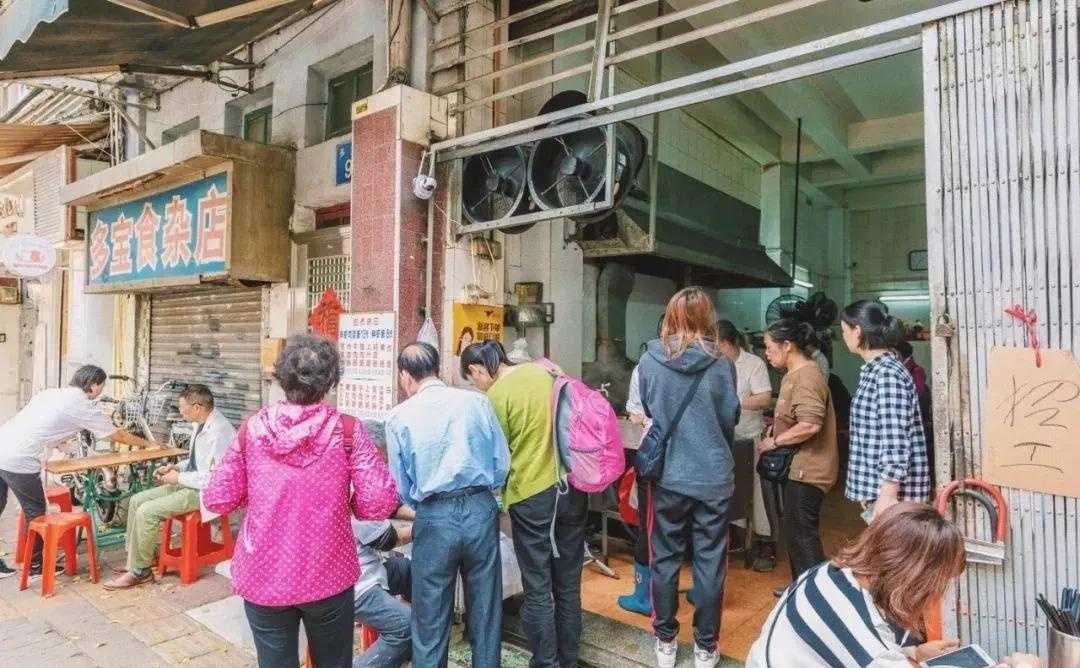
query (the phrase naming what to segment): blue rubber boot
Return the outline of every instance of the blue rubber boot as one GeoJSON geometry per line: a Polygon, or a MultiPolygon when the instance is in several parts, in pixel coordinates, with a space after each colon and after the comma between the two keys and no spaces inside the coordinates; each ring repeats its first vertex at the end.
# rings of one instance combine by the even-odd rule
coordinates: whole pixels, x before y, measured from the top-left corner
{"type": "Polygon", "coordinates": [[[635,563],[634,567],[635,583],[634,593],[628,595],[620,596],[617,601],[619,606],[625,610],[646,616],[651,616],[652,611],[650,593],[651,574],[648,567],[635,563]]]}

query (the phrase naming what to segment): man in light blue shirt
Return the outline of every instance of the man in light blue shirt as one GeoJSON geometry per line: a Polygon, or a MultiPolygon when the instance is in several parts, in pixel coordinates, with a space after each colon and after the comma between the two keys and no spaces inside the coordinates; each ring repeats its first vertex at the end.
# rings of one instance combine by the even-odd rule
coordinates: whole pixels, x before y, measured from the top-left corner
{"type": "Polygon", "coordinates": [[[412,630],[413,646],[412,665],[417,668],[438,668],[447,664],[455,585],[459,572],[463,581],[467,621],[472,647],[472,667],[495,668],[500,665],[502,591],[498,509],[495,497],[505,484],[510,464],[508,445],[488,398],[483,394],[449,387],[438,378],[439,356],[436,349],[427,343],[413,343],[402,350],[398,358],[399,382],[408,399],[394,408],[386,425],[387,451],[391,470],[403,501],[417,511],[413,532],[412,574],[413,600],[425,602],[413,609],[412,630]]]}

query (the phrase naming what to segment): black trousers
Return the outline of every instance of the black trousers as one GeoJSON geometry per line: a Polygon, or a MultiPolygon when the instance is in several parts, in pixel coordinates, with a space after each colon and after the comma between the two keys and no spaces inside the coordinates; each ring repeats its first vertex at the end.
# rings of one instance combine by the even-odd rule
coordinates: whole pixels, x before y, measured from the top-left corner
{"type": "MultiPolygon", "coordinates": [[[[45,513],[47,509],[47,503],[39,473],[30,474],[16,473],[0,470],[0,516],[5,508],[9,488],[15,496],[22,509],[28,527],[30,521],[45,513]]],[[[41,563],[42,555],[42,540],[34,541],[34,547],[30,565],[37,565],[41,563]]],[[[22,546],[17,544],[14,550],[21,550],[22,546]]]]}
{"type": "Polygon", "coordinates": [[[648,567],[649,563],[649,543],[647,531],[648,517],[648,484],[638,479],[637,484],[638,512],[639,522],[637,535],[637,539],[635,545],[635,562],[641,566],[648,567]]]}
{"type": "Polygon", "coordinates": [[[825,561],[825,557],[820,532],[820,515],[825,493],[816,486],[789,480],[784,484],[783,499],[783,529],[785,544],[789,557],[793,581],[807,570],[825,561]]]}
{"type": "Polygon", "coordinates": [[[320,668],[351,668],[354,633],[353,591],[352,586],[339,594],[313,602],[292,606],[264,606],[245,601],[245,610],[254,638],[259,668],[295,668],[298,664],[299,651],[298,642],[299,625],[302,620],[314,664],[320,668]]]}
{"type": "Polygon", "coordinates": [[[703,501],[655,486],[651,490],[648,531],[650,539],[651,557],[653,624],[656,637],[668,643],[678,635],[679,624],[676,618],[679,604],[678,590],[680,569],[689,546],[693,548],[692,566],[695,609],[693,620],[695,643],[702,649],[715,650],[721,622],[724,587],[726,577],[730,498],[719,501],[703,501]]]}
{"type": "Polygon", "coordinates": [[[553,487],[511,506],[509,512],[512,523],[514,547],[522,578],[524,596],[521,617],[532,655],[530,666],[534,668],[571,668],[577,665],[582,626],[581,587],[588,503],[587,495],[572,488],[559,498],[556,510],[556,491],[553,487]],[[550,534],[554,515],[554,536],[560,557],[554,557],[550,534]]]}

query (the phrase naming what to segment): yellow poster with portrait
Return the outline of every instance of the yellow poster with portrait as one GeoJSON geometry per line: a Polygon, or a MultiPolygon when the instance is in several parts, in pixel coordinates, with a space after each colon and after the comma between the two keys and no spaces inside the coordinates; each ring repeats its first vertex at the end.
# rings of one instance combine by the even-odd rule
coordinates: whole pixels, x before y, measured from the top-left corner
{"type": "Polygon", "coordinates": [[[455,356],[460,356],[461,351],[470,344],[490,339],[503,341],[503,326],[504,310],[502,306],[464,303],[454,303],[453,308],[453,351],[455,356]]]}

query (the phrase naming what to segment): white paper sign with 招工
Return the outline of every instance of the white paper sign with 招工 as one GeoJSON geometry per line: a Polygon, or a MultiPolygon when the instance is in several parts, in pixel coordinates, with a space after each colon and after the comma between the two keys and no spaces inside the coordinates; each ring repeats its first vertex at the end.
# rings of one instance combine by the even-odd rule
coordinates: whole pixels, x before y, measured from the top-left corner
{"type": "Polygon", "coordinates": [[[984,408],[983,441],[983,470],[985,480],[999,485],[1063,496],[1080,497],[1080,388],[1080,367],[1069,350],[1041,350],[1042,366],[1036,366],[1034,350],[1028,348],[996,347],[990,353],[988,386],[989,390],[984,408]]]}

